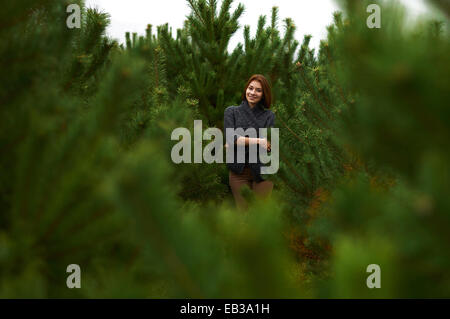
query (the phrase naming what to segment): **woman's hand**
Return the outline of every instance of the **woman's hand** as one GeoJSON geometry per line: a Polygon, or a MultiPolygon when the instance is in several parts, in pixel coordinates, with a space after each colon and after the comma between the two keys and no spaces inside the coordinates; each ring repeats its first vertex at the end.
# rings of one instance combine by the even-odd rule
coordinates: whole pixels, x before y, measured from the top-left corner
{"type": "Polygon", "coordinates": [[[258,144],[262,146],[264,148],[269,152],[271,151],[271,145],[269,141],[265,138],[259,138],[258,140],[258,144]]]}
{"type": "MultiPolygon", "coordinates": [[[[269,141],[265,138],[257,138],[243,137],[239,137],[237,140],[237,145],[254,145],[252,144],[260,145],[264,148],[267,149],[268,152],[271,152],[271,145],[269,141]]],[[[226,143],[225,147],[227,148],[228,146],[226,143]]]]}

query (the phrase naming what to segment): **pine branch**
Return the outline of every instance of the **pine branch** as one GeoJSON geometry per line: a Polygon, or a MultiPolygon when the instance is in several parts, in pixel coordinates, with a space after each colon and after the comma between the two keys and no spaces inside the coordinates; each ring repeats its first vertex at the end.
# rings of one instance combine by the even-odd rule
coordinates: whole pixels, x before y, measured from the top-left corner
{"type": "Polygon", "coordinates": [[[322,109],[327,115],[329,119],[332,119],[332,117],[328,110],[324,107],[322,103],[319,99],[315,93],[315,92],[311,85],[307,79],[305,73],[304,75],[304,70],[303,66],[301,62],[297,62],[297,67],[299,68],[300,72],[301,75],[304,82],[307,86],[309,90],[318,104],[320,105],[322,109]]]}
{"type": "Polygon", "coordinates": [[[191,9],[192,9],[195,14],[196,17],[200,20],[203,25],[206,25],[205,21],[204,21],[202,16],[198,10],[197,5],[197,4],[196,0],[187,0],[189,4],[191,9]]]}
{"type": "Polygon", "coordinates": [[[296,139],[300,141],[300,143],[304,143],[304,141],[291,129],[287,126],[287,125],[282,119],[279,115],[278,113],[277,115],[277,120],[281,120],[280,121],[288,130],[296,139]]]}
{"type": "Polygon", "coordinates": [[[281,154],[280,153],[280,157],[284,163],[288,166],[291,172],[296,176],[298,180],[302,185],[309,195],[309,193],[308,188],[304,181],[304,180],[295,169],[287,159],[281,154]]]}
{"type": "Polygon", "coordinates": [[[346,100],[343,90],[337,79],[336,71],[336,67],[329,51],[329,46],[326,42],[324,46],[325,46],[328,60],[334,72],[335,83],[337,87],[341,97],[343,101],[347,106],[348,104],[347,98],[346,100]]]}
{"type": "Polygon", "coordinates": [[[312,108],[313,107],[311,107],[303,101],[303,102],[305,106],[305,110],[306,110],[320,123],[319,127],[324,130],[325,129],[330,129],[320,118],[312,108]]]}

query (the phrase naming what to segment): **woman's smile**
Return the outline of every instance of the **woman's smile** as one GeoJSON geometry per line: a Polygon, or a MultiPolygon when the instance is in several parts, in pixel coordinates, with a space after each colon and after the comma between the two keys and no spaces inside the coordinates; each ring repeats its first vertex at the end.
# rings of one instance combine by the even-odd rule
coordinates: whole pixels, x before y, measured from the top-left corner
{"type": "Polygon", "coordinates": [[[252,81],[249,85],[246,92],[247,99],[250,104],[250,106],[254,106],[255,105],[262,99],[263,93],[261,84],[257,81],[252,81]]]}

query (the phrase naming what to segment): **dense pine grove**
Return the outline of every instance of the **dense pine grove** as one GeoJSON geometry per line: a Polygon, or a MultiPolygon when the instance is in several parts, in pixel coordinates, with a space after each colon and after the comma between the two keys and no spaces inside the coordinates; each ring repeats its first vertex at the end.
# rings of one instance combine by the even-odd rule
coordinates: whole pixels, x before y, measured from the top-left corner
{"type": "Polygon", "coordinates": [[[110,22],[108,13],[85,7],[83,1],[25,0],[3,4],[0,16],[0,298],[391,298],[450,297],[450,173],[450,43],[447,23],[450,11],[444,0],[432,3],[444,13],[442,21],[422,19],[408,25],[404,8],[382,0],[382,28],[368,29],[366,6],[374,1],[342,1],[342,12],[334,13],[334,22],[317,50],[309,47],[310,35],[299,41],[295,38],[298,22],[288,18],[281,21],[276,7],[259,19],[254,38],[249,27],[238,24],[245,7],[244,3],[231,10],[232,0],[187,0],[191,9],[182,29],[174,30],[168,25],[148,26],[142,35],[126,33],[124,46],[107,37],[105,31],[110,22]],[[265,75],[273,85],[275,122],[280,131],[280,170],[269,178],[276,185],[271,200],[254,201],[249,190],[244,194],[251,203],[248,213],[237,212],[228,184],[228,171],[225,164],[173,164],[171,132],[178,127],[193,129],[194,120],[202,119],[205,127],[223,128],[223,112],[227,106],[240,104],[242,91],[248,78],[256,73],[265,75]],[[82,28],[68,29],[66,7],[77,2],[82,9],[82,28]],[[67,289],[68,264],[79,264],[82,276],[82,289],[67,289]],[[381,289],[369,289],[366,284],[368,264],[381,266],[381,289]],[[244,33],[244,42],[228,52],[229,39],[238,32],[244,33]]]}

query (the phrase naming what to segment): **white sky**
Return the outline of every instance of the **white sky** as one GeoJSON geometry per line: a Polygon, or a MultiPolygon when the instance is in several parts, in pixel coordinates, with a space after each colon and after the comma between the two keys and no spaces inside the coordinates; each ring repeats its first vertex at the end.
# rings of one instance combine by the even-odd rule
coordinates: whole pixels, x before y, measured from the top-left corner
{"type": "MultiPolygon", "coordinates": [[[[243,42],[243,25],[250,25],[252,37],[255,33],[258,19],[260,15],[266,15],[266,25],[270,24],[271,10],[273,6],[279,6],[279,29],[283,31],[283,20],[288,17],[292,18],[297,28],[295,37],[301,44],[304,34],[311,34],[313,37],[311,41],[311,47],[318,47],[320,40],[326,37],[326,26],[332,23],[333,12],[339,9],[334,0],[234,0],[231,13],[237,7],[238,3],[244,3],[245,9],[239,21],[241,27],[232,38],[229,45],[229,50],[233,49],[238,42],[243,42]]],[[[96,7],[111,15],[111,23],[107,31],[108,35],[122,43],[125,41],[125,32],[136,32],[140,35],[144,35],[147,24],[153,24],[153,35],[156,31],[156,26],[167,23],[172,27],[173,35],[176,36],[176,29],[182,27],[186,16],[191,12],[186,0],[85,0],[87,7],[96,7]]],[[[412,16],[416,16],[427,11],[424,0],[399,0],[409,8],[412,16]]],[[[218,0],[218,11],[220,8],[221,0],[218,0]]]]}

